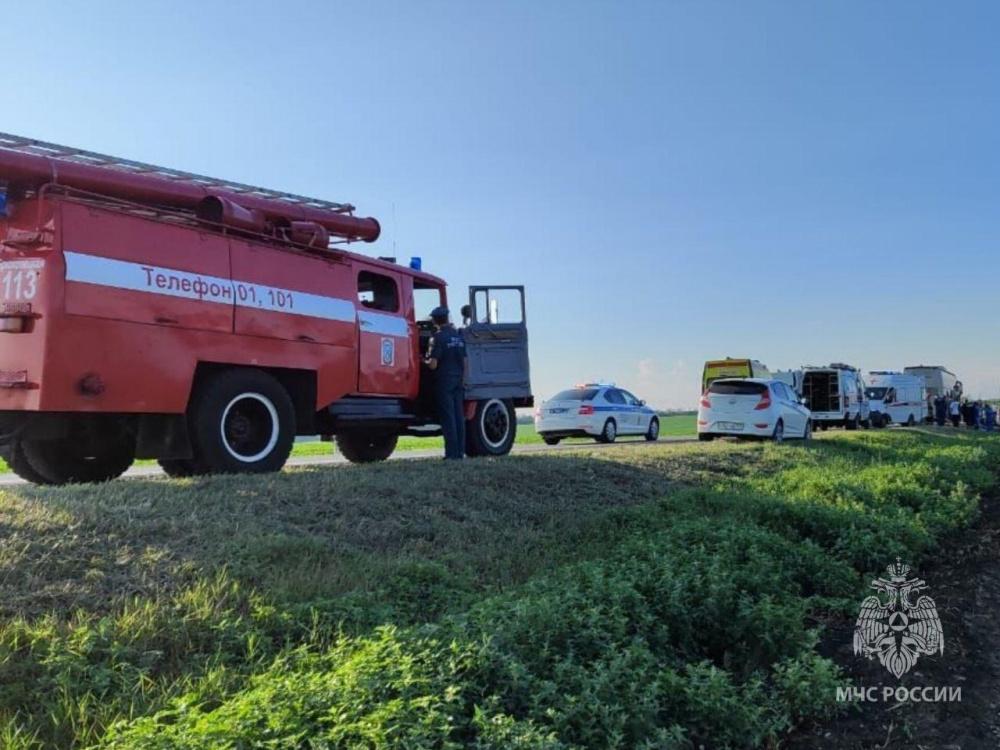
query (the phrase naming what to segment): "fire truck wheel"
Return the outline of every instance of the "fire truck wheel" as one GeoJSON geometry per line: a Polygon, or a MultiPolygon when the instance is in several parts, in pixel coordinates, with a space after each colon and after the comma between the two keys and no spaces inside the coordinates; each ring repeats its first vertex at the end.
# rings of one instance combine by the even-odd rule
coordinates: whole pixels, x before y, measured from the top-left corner
{"type": "Polygon", "coordinates": [[[16,441],[0,450],[0,455],[18,477],[34,484],[44,485],[53,483],[31,466],[26,457],[20,441],[16,441]]]}
{"type": "Polygon", "coordinates": [[[470,456],[506,455],[510,452],[516,437],[516,414],[512,403],[508,400],[495,399],[478,400],[473,418],[466,425],[466,453],[470,456]]]}
{"type": "Polygon", "coordinates": [[[187,459],[159,459],[158,463],[163,470],[169,477],[176,478],[183,478],[199,475],[205,473],[193,460],[187,459]]]}
{"type": "Polygon", "coordinates": [[[260,473],[280,470],[290,454],[296,430],[294,408],[291,398],[279,382],[268,374],[259,370],[232,369],[219,373],[199,386],[189,408],[189,422],[195,458],[191,466],[203,466],[207,471],[223,473],[260,473]]]}
{"type": "Polygon", "coordinates": [[[134,461],[135,447],[134,438],[124,434],[110,435],[93,446],[74,437],[51,440],[22,440],[24,455],[32,469],[50,484],[85,483],[105,482],[116,478],[125,472],[134,461]]]}
{"type": "Polygon", "coordinates": [[[370,434],[358,432],[350,432],[336,435],[335,440],[340,453],[349,461],[353,463],[368,463],[384,461],[393,453],[398,439],[398,435],[370,434]]]}

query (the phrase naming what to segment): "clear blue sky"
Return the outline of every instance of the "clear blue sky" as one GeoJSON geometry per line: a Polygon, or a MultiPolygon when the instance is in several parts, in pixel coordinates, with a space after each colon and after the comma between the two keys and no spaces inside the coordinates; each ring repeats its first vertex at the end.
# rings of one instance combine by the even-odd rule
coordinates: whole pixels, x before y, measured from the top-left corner
{"type": "Polygon", "coordinates": [[[841,359],[871,370],[921,363],[947,363],[977,395],[1000,395],[997,292],[1000,287],[1000,6],[994,3],[532,2],[96,2],[23,4],[3,17],[4,79],[0,130],[352,203],[383,222],[383,240],[363,251],[423,256],[426,269],[450,279],[454,303],[469,282],[526,283],[534,388],[540,398],[583,378],[612,378],[659,406],[694,406],[702,361],[725,355],[758,357],[774,369],[841,359]]]}

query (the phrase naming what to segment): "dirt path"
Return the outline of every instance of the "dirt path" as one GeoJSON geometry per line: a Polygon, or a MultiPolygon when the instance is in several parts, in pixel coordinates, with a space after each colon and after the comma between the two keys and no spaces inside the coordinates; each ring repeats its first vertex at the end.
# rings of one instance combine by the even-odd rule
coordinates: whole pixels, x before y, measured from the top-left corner
{"type": "Polygon", "coordinates": [[[898,681],[878,664],[855,656],[852,648],[853,620],[829,622],[820,651],[836,661],[857,685],[884,687],[961,687],[961,702],[907,703],[883,702],[865,703],[836,720],[798,732],[786,745],[790,748],[882,749],[971,750],[1000,748],[1000,498],[986,498],[978,524],[943,544],[941,556],[928,562],[917,572],[927,582],[940,614],[945,641],[944,655],[922,656],[913,670],[898,681]]]}

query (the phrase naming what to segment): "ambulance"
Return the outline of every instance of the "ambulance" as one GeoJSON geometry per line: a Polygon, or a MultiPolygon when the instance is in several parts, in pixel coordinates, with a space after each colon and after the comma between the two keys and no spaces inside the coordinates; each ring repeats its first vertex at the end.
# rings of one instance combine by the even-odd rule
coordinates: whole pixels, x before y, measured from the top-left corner
{"type": "Polygon", "coordinates": [[[913,425],[924,421],[927,416],[926,393],[923,378],[917,375],[890,371],[870,371],[868,377],[868,384],[865,394],[869,402],[872,426],[883,427],[893,423],[898,424],[913,425]]]}
{"type": "Polygon", "coordinates": [[[728,358],[708,361],[703,366],[702,392],[705,392],[713,381],[722,378],[748,378],[771,379],[771,374],[767,367],[758,360],[746,358],[728,358]]]}

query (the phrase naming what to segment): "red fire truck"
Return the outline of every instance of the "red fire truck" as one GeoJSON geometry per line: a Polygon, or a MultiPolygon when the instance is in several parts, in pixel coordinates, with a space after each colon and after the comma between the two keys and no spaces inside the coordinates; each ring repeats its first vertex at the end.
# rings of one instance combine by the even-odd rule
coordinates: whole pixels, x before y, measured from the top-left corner
{"type": "MultiPolygon", "coordinates": [[[[223,181],[0,133],[0,454],[22,478],[45,484],[104,481],[121,475],[136,458],[156,458],[171,477],[218,472],[263,472],[281,469],[298,434],[335,438],[341,453],[354,462],[379,461],[391,455],[400,434],[437,435],[430,380],[434,376],[421,362],[433,329],[420,313],[447,302],[445,281],[421,270],[417,258],[408,266],[347,251],[348,242],[377,240],[380,230],[377,220],[354,216],[352,206],[223,181]]],[[[516,432],[515,407],[531,406],[523,287],[472,287],[465,334],[469,356],[466,411],[469,453],[501,455],[509,452],[516,432]]]]}

